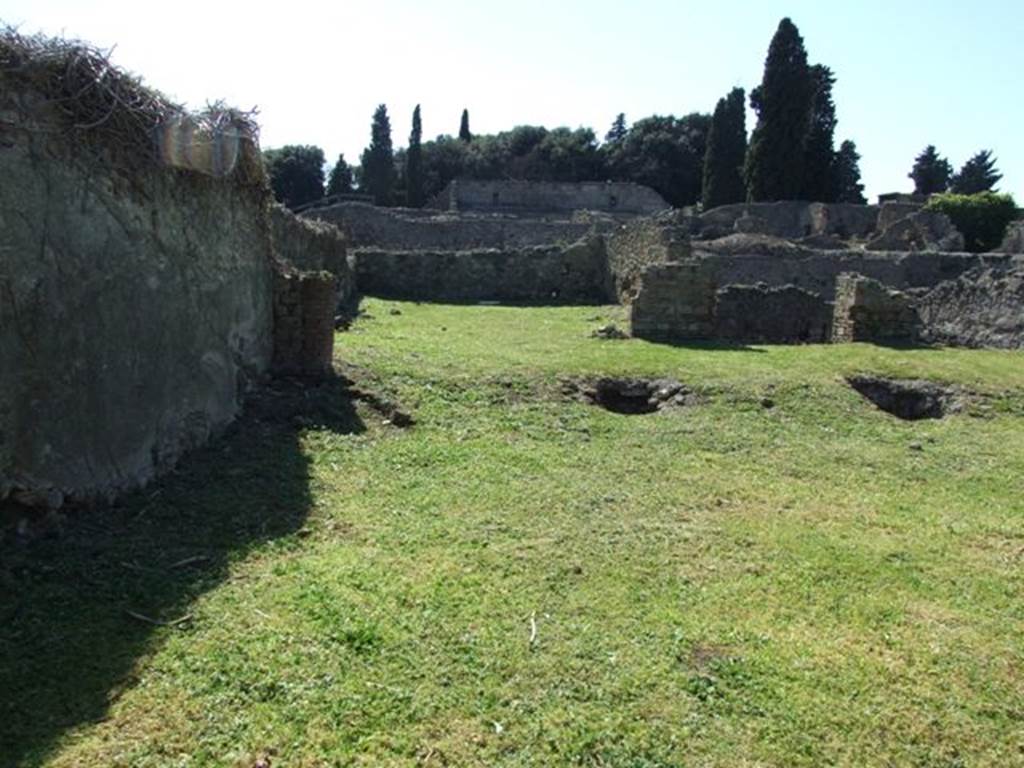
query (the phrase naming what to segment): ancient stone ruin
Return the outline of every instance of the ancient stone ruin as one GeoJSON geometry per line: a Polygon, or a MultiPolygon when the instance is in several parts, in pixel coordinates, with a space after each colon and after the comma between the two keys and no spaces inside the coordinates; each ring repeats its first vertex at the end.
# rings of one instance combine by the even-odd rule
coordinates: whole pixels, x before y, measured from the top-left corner
{"type": "Polygon", "coordinates": [[[383,209],[353,202],[310,209],[304,216],[334,223],[347,234],[353,267],[362,292],[398,299],[450,301],[501,301],[545,303],[622,303],[628,306],[632,336],[658,341],[714,340],[741,343],[802,343],[855,341],[1020,346],[1023,338],[1014,325],[1021,314],[1014,277],[1024,266],[1018,225],[1011,228],[1002,247],[991,254],[963,253],[963,237],[944,215],[922,210],[922,203],[903,199],[878,206],[789,202],[728,205],[705,212],[663,209],[631,184],[631,203],[611,211],[592,185],[459,181],[445,191],[450,203],[442,210],[383,209]],[[972,288],[982,276],[999,296],[990,300],[988,288],[972,288]]]}
{"type": "Polygon", "coordinates": [[[0,499],[50,507],[110,498],[172,468],[183,453],[205,442],[239,415],[244,396],[278,365],[283,373],[322,375],[330,366],[336,307],[352,303],[355,287],[347,262],[345,239],[335,228],[302,220],[273,207],[251,119],[241,112],[218,108],[192,115],[110,66],[102,55],[79,44],[24,38],[7,31],[0,39],[0,229],[0,452],[0,499]]]}
{"type": "MultiPolygon", "coordinates": [[[[633,184],[455,181],[424,209],[385,209],[348,199],[310,207],[298,216],[272,203],[250,116],[223,107],[192,115],[116,69],[88,47],[6,34],[0,40],[0,227],[0,500],[53,507],[115,496],[171,468],[184,452],[205,442],[239,415],[245,395],[269,374],[320,378],[332,372],[334,321],[354,311],[360,293],[419,301],[626,304],[633,337],[659,342],[798,343],[842,342],[927,343],[1024,348],[1024,229],[1012,225],[1001,248],[989,254],[963,253],[963,237],[945,216],[923,210],[919,201],[902,199],[877,206],[791,202],[731,205],[708,211],[671,210],[656,192],[633,184]]],[[[590,386],[591,401],[614,410],[645,413],[686,395],[657,382],[611,381],[590,386]]]]}

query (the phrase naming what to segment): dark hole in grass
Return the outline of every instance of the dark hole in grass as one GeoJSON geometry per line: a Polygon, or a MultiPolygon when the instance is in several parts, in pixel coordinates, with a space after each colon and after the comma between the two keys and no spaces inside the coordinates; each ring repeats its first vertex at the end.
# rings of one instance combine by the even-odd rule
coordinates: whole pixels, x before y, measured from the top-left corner
{"type": "Polygon", "coordinates": [[[653,413],[669,405],[686,405],[691,394],[680,382],[668,379],[602,378],[577,386],[586,401],[614,413],[628,415],[640,415],[653,413]]]}
{"type": "Polygon", "coordinates": [[[903,420],[941,419],[953,410],[956,402],[955,393],[950,389],[934,383],[915,380],[897,380],[871,376],[855,376],[847,379],[849,385],[879,408],[903,420]]]}

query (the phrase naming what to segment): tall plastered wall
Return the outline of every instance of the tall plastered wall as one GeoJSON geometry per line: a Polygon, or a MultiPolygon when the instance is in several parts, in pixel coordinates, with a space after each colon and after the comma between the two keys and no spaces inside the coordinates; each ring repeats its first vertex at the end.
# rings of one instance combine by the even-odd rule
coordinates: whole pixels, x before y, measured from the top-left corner
{"type": "MultiPolygon", "coordinates": [[[[272,254],[266,186],[238,171],[216,177],[93,145],[54,110],[51,99],[13,86],[0,77],[0,336],[0,499],[48,496],[51,505],[65,498],[88,500],[106,497],[139,485],[173,464],[184,451],[202,443],[238,415],[243,393],[270,364],[272,348],[272,254]]],[[[258,162],[255,146],[237,136],[241,161],[258,162]]]]}

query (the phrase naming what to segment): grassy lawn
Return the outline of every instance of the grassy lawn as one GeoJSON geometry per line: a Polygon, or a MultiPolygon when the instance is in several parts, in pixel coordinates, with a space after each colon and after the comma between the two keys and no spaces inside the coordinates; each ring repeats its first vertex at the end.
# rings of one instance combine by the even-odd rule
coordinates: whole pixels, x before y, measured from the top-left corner
{"type": "Polygon", "coordinates": [[[630,766],[1024,766],[1024,354],[989,351],[887,349],[868,345],[740,348],[680,347],[589,338],[593,328],[622,319],[620,308],[519,308],[423,305],[368,300],[366,316],[338,338],[338,355],[360,387],[396,400],[417,419],[414,428],[398,430],[335,383],[307,393],[283,391],[170,478],[113,509],[68,521],[61,536],[0,549],[0,764],[19,766],[630,766]],[[699,404],[643,416],[621,416],[565,397],[559,379],[600,374],[673,376],[698,392],[699,404]],[[845,385],[841,377],[859,372],[948,381],[979,394],[965,412],[940,420],[904,422],[882,412],[845,385]]]}

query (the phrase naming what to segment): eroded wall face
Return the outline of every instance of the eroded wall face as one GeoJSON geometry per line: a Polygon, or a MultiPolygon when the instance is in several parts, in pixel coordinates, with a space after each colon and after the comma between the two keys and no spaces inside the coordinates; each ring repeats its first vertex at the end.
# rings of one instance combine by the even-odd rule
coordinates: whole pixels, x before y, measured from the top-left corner
{"type": "Polygon", "coordinates": [[[0,498],[18,488],[37,488],[83,500],[109,496],[144,483],[233,419],[239,411],[243,392],[269,365],[271,353],[271,249],[265,194],[248,185],[150,165],[131,173],[114,170],[64,138],[0,123],[0,256],[0,498]]]}
{"type": "Polygon", "coordinates": [[[631,183],[613,182],[547,182],[516,180],[486,181],[474,180],[460,180],[453,182],[430,203],[430,207],[446,210],[493,212],[517,212],[566,213],[579,210],[587,210],[627,214],[651,214],[671,208],[654,189],[631,183]]]}
{"type": "Polygon", "coordinates": [[[555,246],[512,250],[441,251],[408,251],[362,250],[355,254],[356,279],[361,293],[388,298],[431,301],[497,301],[564,304],[602,304],[612,301],[612,285],[602,240],[592,238],[566,247],[555,246]]]}
{"type": "Polygon", "coordinates": [[[574,242],[594,230],[594,224],[569,221],[550,221],[504,217],[459,217],[438,215],[437,211],[396,210],[376,207],[360,203],[343,203],[304,212],[302,218],[323,221],[337,226],[345,232],[351,249],[374,248],[389,250],[459,251],[489,248],[512,249],[548,245],[559,242],[574,242]]]}

